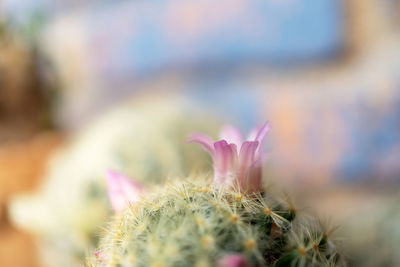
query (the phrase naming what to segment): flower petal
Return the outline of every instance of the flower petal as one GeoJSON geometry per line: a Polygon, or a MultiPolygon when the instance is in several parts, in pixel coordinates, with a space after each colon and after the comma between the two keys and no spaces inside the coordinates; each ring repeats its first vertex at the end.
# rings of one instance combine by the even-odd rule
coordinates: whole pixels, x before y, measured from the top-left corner
{"type": "Polygon", "coordinates": [[[258,131],[256,137],[254,141],[258,141],[260,145],[260,147],[262,147],[264,143],[266,135],[271,129],[270,123],[268,122],[266,122],[258,131]]]}
{"type": "Polygon", "coordinates": [[[221,140],[219,141],[214,143],[214,158],[213,158],[215,177],[215,181],[223,183],[225,182],[228,163],[228,149],[227,151],[228,146],[227,142],[225,140],[221,140]]]}
{"type": "Polygon", "coordinates": [[[246,186],[247,188],[246,182],[248,171],[256,159],[255,157],[255,153],[259,144],[258,141],[247,141],[243,143],[243,144],[240,151],[239,158],[239,159],[238,182],[244,190],[246,186]]]}
{"type": "Polygon", "coordinates": [[[141,184],[134,182],[123,175],[114,171],[110,170],[107,173],[107,181],[108,187],[107,185],[108,196],[112,206],[113,210],[117,213],[119,212],[129,205],[135,203],[139,201],[144,190],[143,186],[141,184]]]}
{"type": "Polygon", "coordinates": [[[214,164],[214,182],[221,183],[229,185],[234,185],[235,181],[234,182],[237,172],[237,167],[238,161],[237,148],[235,144],[228,144],[225,140],[221,140],[214,143],[215,153],[213,160],[214,164]]]}
{"type": "Polygon", "coordinates": [[[267,134],[271,129],[270,123],[268,122],[267,122],[258,130],[254,140],[259,142],[259,146],[257,149],[256,156],[257,158],[261,157],[262,151],[264,146],[265,138],[267,134]]]}
{"type": "Polygon", "coordinates": [[[250,192],[260,192],[262,189],[262,163],[261,159],[257,159],[249,168],[246,177],[246,187],[245,189],[250,192]]]}
{"type": "Polygon", "coordinates": [[[232,186],[234,186],[236,183],[237,172],[238,166],[238,159],[237,148],[235,144],[229,144],[224,147],[226,158],[227,164],[225,174],[225,184],[232,186]]]}
{"type": "Polygon", "coordinates": [[[244,257],[245,256],[243,256],[239,254],[232,254],[222,257],[218,262],[218,267],[247,267],[248,265],[244,257]]]}
{"type": "Polygon", "coordinates": [[[255,158],[255,152],[259,144],[259,142],[257,141],[248,141],[244,142],[241,148],[239,156],[240,163],[241,167],[243,165],[249,167],[254,162],[255,158]]]}
{"type": "Polygon", "coordinates": [[[187,143],[197,143],[203,146],[203,148],[209,152],[211,156],[213,156],[215,152],[214,150],[213,143],[212,139],[208,136],[200,133],[192,133],[190,137],[186,142],[187,143]]]}
{"type": "Polygon", "coordinates": [[[230,170],[232,172],[236,171],[236,167],[238,162],[238,157],[237,148],[236,144],[231,143],[233,144],[228,144],[227,151],[228,149],[228,155],[229,159],[228,160],[228,170],[230,170]]]}
{"type": "Polygon", "coordinates": [[[243,139],[241,132],[236,128],[232,126],[228,125],[227,125],[223,127],[220,133],[220,138],[225,140],[229,143],[237,144],[235,145],[238,147],[240,147],[242,145],[243,139]]]}

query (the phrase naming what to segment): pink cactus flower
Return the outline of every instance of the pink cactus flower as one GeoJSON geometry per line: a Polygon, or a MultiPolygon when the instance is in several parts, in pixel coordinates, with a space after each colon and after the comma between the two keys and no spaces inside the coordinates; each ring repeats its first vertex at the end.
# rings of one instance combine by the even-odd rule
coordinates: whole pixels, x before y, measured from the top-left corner
{"type": "Polygon", "coordinates": [[[187,142],[193,142],[201,144],[208,152],[211,156],[213,160],[214,174],[214,182],[231,186],[239,186],[243,191],[250,192],[260,192],[262,188],[262,164],[265,157],[262,151],[266,135],[270,129],[270,124],[267,122],[261,127],[250,132],[248,137],[245,142],[239,130],[231,126],[226,126],[222,128],[220,135],[221,141],[213,142],[211,138],[205,135],[195,132],[187,142]]]}
{"type": "Polygon", "coordinates": [[[247,267],[249,266],[243,256],[239,254],[233,254],[225,256],[218,261],[218,267],[247,267]]]}
{"type": "Polygon", "coordinates": [[[123,175],[114,171],[110,170],[107,173],[107,186],[108,196],[112,207],[115,213],[118,213],[129,205],[138,202],[144,192],[144,187],[140,184],[129,179],[123,175]]]}

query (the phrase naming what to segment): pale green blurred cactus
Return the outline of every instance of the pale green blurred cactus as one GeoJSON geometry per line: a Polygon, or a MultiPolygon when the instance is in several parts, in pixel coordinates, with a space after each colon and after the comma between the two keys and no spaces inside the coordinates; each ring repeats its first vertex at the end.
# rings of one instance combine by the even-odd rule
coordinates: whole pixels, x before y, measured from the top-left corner
{"type": "Polygon", "coordinates": [[[344,266],[342,259],[330,236],[330,231],[325,229],[316,220],[308,219],[297,211],[289,201],[280,200],[285,198],[277,197],[276,192],[265,189],[258,193],[245,193],[237,189],[212,184],[202,175],[188,179],[172,181],[148,194],[135,204],[130,205],[115,218],[107,229],[99,247],[87,260],[87,266],[217,266],[220,259],[228,255],[241,255],[246,263],[231,266],[344,266]]]}
{"type": "Polygon", "coordinates": [[[182,141],[197,128],[212,134],[217,128],[203,112],[199,113],[191,103],[181,98],[173,98],[157,99],[153,97],[147,100],[135,101],[122,105],[102,116],[76,136],[52,158],[42,184],[37,193],[15,197],[10,208],[11,218],[16,225],[34,234],[39,244],[42,265],[63,267],[80,266],[88,250],[97,246],[98,233],[112,214],[110,204],[107,198],[104,172],[109,168],[122,172],[145,185],[149,185],[161,182],[170,175],[184,175],[196,170],[208,170],[211,163],[207,156],[198,148],[189,147],[182,141]]]}
{"type": "Polygon", "coordinates": [[[377,201],[370,203],[365,207],[359,208],[352,213],[352,215],[345,225],[343,230],[343,235],[352,237],[346,243],[346,249],[351,256],[350,259],[352,266],[360,266],[371,267],[380,266],[385,267],[400,266],[400,204],[400,194],[397,189],[397,194],[393,195],[390,191],[386,193],[387,195],[377,201]]]}

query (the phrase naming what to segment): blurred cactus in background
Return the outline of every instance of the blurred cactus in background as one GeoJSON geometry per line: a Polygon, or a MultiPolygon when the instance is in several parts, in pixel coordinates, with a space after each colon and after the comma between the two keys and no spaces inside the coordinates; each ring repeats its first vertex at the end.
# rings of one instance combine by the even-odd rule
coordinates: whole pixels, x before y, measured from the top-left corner
{"type": "Polygon", "coordinates": [[[351,257],[352,265],[357,266],[364,266],[368,267],[381,266],[400,266],[400,205],[400,195],[398,192],[396,196],[388,194],[389,198],[380,202],[358,211],[347,223],[343,233],[352,238],[346,242],[348,252],[351,257]]]}
{"type": "Polygon", "coordinates": [[[137,185],[126,184],[124,176],[109,173],[109,192],[111,202],[120,203],[121,197],[126,200],[124,207],[117,206],[117,215],[107,230],[98,249],[87,260],[87,266],[259,266],[344,266],[343,259],[331,238],[331,230],[325,227],[317,220],[303,215],[297,211],[291,201],[286,200],[281,193],[262,183],[262,149],[265,137],[269,129],[269,123],[251,132],[247,141],[243,141],[240,132],[231,127],[223,129],[221,136],[226,138],[213,143],[207,135],[194,134],[189,142],[198,142],[211,154],[214,165],[214,178],[212,183],[205,175],[193,176],[183,180],[175,179],[163,186],[156,188],[150,193],[139,192],[137,185]]]}
{"type": "Polygon", "coordinates": [[[109,168],[125,173],[146,185],[162,182],[169,175],[185,175],[192,171],[208,169],[209,161],[200,148],[190,148],[182,141],[196,128],[211,134],[216,127],[207,116],[200,115],[191,104],[182,99],[167,98],[158,100],[153,97],[147,101],[144,99],[123,105],[106,114],[82,133],[72,139],[70,143],[53,157],[40,190],[36,194],[17,197],[11,204],[10,211],[13,221],[20,227],[34,233],[39,241],[44,266],[80,266],[88,249],[97,245],[98,233],[111,213],[111,208],[107,200],[104,172],[109,168]]]}

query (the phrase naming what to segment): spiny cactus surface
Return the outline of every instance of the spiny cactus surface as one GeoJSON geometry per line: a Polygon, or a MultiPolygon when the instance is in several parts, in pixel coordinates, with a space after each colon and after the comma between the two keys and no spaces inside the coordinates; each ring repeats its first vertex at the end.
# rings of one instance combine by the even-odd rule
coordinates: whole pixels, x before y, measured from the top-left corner
{"type": "Polygon", "coordinates": [[[270,129],[270,124],[266,122],[263,126],[252,131],[246,141],[235,127],[226,127],[221,131],[222,140],[213,142],[210,137],[197,133],[192,135],[188,142],[200,143],[213,159],[214,177],[211,182],[203,175],[186,179],[173,181],[163,187],[145,192],[138,184],[130,183],[128,178],[112,171],[108,173],[108,187],[109,197],[117,216],[106,233],[99,248],[87,261],[88,266],[219,266],[223,267],[258,266],[343,266],[342,258],[330,238],[330,231],[326,229],[316,220],[311,220],[299,215],[294,206],[278,197],[276,192],[266,188],[262,178],[262,162],[265,157],[263,145],[266,136],[270,129]]]}
{"type": "Polygon", "coordinates": [[[341,258],[327,231],[317,221],[306,219],[287,201],[282,201],[271,192],[266,190],[261,193],[246,194],[240,191],[209,184],[203,176],[192,183],[188,179],[172,182],[148,195],[134,205],[128,206],[124,211],[117,215],[107,230],[99,248],[87,261],[87,266],[214,266],[230,255],[240,255],[247,266],[343,266],[341,258]]]}

